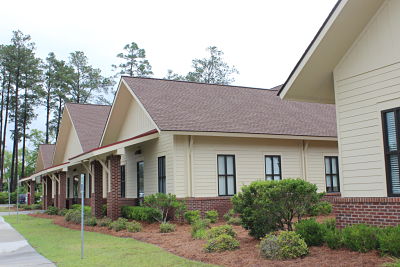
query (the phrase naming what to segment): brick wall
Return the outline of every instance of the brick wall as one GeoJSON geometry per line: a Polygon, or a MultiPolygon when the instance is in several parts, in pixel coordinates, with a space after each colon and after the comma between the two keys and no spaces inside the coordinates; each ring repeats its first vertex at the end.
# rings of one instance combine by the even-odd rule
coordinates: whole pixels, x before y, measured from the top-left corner
{"type": "Polygon", "coordinates": [[[206,211],[213,210],[217,210],[219,214],[220,218],[221,217],[228,211],[232,208],[231,197],[195,197],[193,198],[186,198],[186,203],[188,210],[200,210],[203,216],[206,211]]]}
{"type": "Polygon", "coordinates": [[[29,203],[31,204],[35,204],[35,181],[30,181],[30,198],[29,203]]]}
{"type": "Polygon", "coordinates": [[[93,161],[95,162],[92,162],[92,168],[94,176],[93,178],[94,182],[93,187],[94,185],[94,193],[91,193],[91,199],[92,215],[98,218],[102,217],[103,194],[103,185],[102,178],[103,180],[102,173],[103,173],[101,164],[97,161],[93,161]]]}
{"type": "Polygon", "coordinates": [[[330,199],[333,206],[334,213],[336,217],[338,227],[344,227],[348,225],[364,223],[369,225],[380,226],[400,225],[400,197],[357,197],[347,198],[335,197],[330,199]]]}
{"type": "Polygon", "coordinates": [[[121,193],[121,186],[120,181],[121,177],[120,168],[120,156],[118,155],[114,155],[107,158],[110,162],[110,192],[108,192],[107,197],[107,217],[112,218],[110,219],[114,220],[121,216],[119,215],[121,214],[119,202],[120,197],[121,193]]]}
{"type": "Polygon", "coordinates": [[[43,205],[43,209],[47,209],[48,207],[53,205],[52,200],[52,180],[47,176],[46,176],[42,178],[45,180],[46,180],[47,185],[47,189],[43,192],[45,193],[44,198],[43,205]]]}
{"type": "Polygon", "coordinates": [[[60,172],[58,176],[59,180],[59,186],[58,203],[57,201],[58,206],[56,206],[60,209],[65,209],[66,207],[66,172],[60,172]]]}

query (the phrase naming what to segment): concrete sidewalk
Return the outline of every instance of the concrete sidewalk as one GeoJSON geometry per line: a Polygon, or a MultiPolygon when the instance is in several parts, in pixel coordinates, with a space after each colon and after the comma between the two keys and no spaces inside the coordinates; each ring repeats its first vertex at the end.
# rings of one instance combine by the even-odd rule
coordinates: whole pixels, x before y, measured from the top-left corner
{"type": "MultiPolygon", "coordinates": [[[[20,215],[31,214],[39,213],[43,213],[46,211],[42,210],[27,210],[25,211],[20,211],[18,212],[20,215]]],[[[6,212],[0,212],[0,216],[17,215],[17,212],[16,211],[11,211],[10,214],[7,210],[6,212]]]]}
{"type": "Polygon", "coordinates": [[[57,266],[41,255],[29,245],[25,238],[21,235],[13,228],[9,224],[4,221],[3,217],[0,216],[0,267],[36,267],[40,266],[51,267],[57,266]]]}

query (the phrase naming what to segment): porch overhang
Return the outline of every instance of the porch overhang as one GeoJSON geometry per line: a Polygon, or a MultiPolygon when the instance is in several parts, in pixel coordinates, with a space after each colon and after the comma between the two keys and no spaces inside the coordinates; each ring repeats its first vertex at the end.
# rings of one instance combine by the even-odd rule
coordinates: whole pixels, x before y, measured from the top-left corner
{"type": "Polygon", "coordinates": [[[64,170],[68,167],[72,165],[71,162],[67,162],[47,168],[33,174],[32,175],[19,180],[19,182],[23,182],[27,181],[34,180],[38,177],[48,174],[53,173],[64,170]]]}

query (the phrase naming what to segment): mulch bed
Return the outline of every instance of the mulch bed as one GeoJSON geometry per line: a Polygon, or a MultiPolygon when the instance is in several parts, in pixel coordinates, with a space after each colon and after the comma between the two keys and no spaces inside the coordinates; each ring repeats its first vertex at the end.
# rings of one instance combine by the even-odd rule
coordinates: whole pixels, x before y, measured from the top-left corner
{"type": "MultiPolygon", "coordinates": [[[[380,266],[384,263],[392,261],[387,257],[380,257],[376,251],[365,253],[354,252],[344,249],[336,250],[332,250],[325,246],[319,247],[311,247],[309,255],[303,258],[293,260],[279,261],[266,260],[260,257],[258,247],[259,241],[249,236],[247,231],[239,226],[233,226],[238,235],[238,239],[240,242],[240,249],[238,250],[219,253],[206,253],[202,250],[206,241],[202,240],[193,240],[190,234],[191,229],[190,225],[182,224],[178,224],[176,232],[163,234],[159,232],[159,224],[156,223],[152,224],[143,224],[143,228],[142,232],[136,233],[130,233],[126,231],[115,232],[104,227],[95,227],[85,226],[85,231],[97,232],[111,235],[119,237],[130,237],[138,240],[156,245],[174,254],[189,259],[219,265],[233,267],[252,266],[250,267],[267,266],[279,266],[283,267],[300,266],[380,266]]],[[[80,225],[64,221],[64,217],[41,214],[33,214],[29,216],[53,219],[55,224],[72,229],[80,230],[80,225]]],[[[224,222],[220,222],[215,225],[220,225],[224,222]]]]}

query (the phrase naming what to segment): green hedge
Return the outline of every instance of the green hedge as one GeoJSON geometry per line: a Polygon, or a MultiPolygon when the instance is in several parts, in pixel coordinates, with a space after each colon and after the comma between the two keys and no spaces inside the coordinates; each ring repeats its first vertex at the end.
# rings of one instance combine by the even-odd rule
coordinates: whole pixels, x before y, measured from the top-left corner
{"type": "Polygon", "coordinates": [[[124,218],[137,221],[154,222],[157,220],[154,218],[158,218],[162,216],[161,215],[159,211],[153,208],[140,206],[123,206],[121,209],[121,213],[124,218]]]}
{"type": "MultiPolygon", "coordinates": [[[[8,192],[0,192],[0,204],[8,204],[8,192]]],[[[12,205],[13,204],[17,203],[16,202],[16,194],[17,196],[16,192],[12,192],[10,197],[12,205]]]]}

